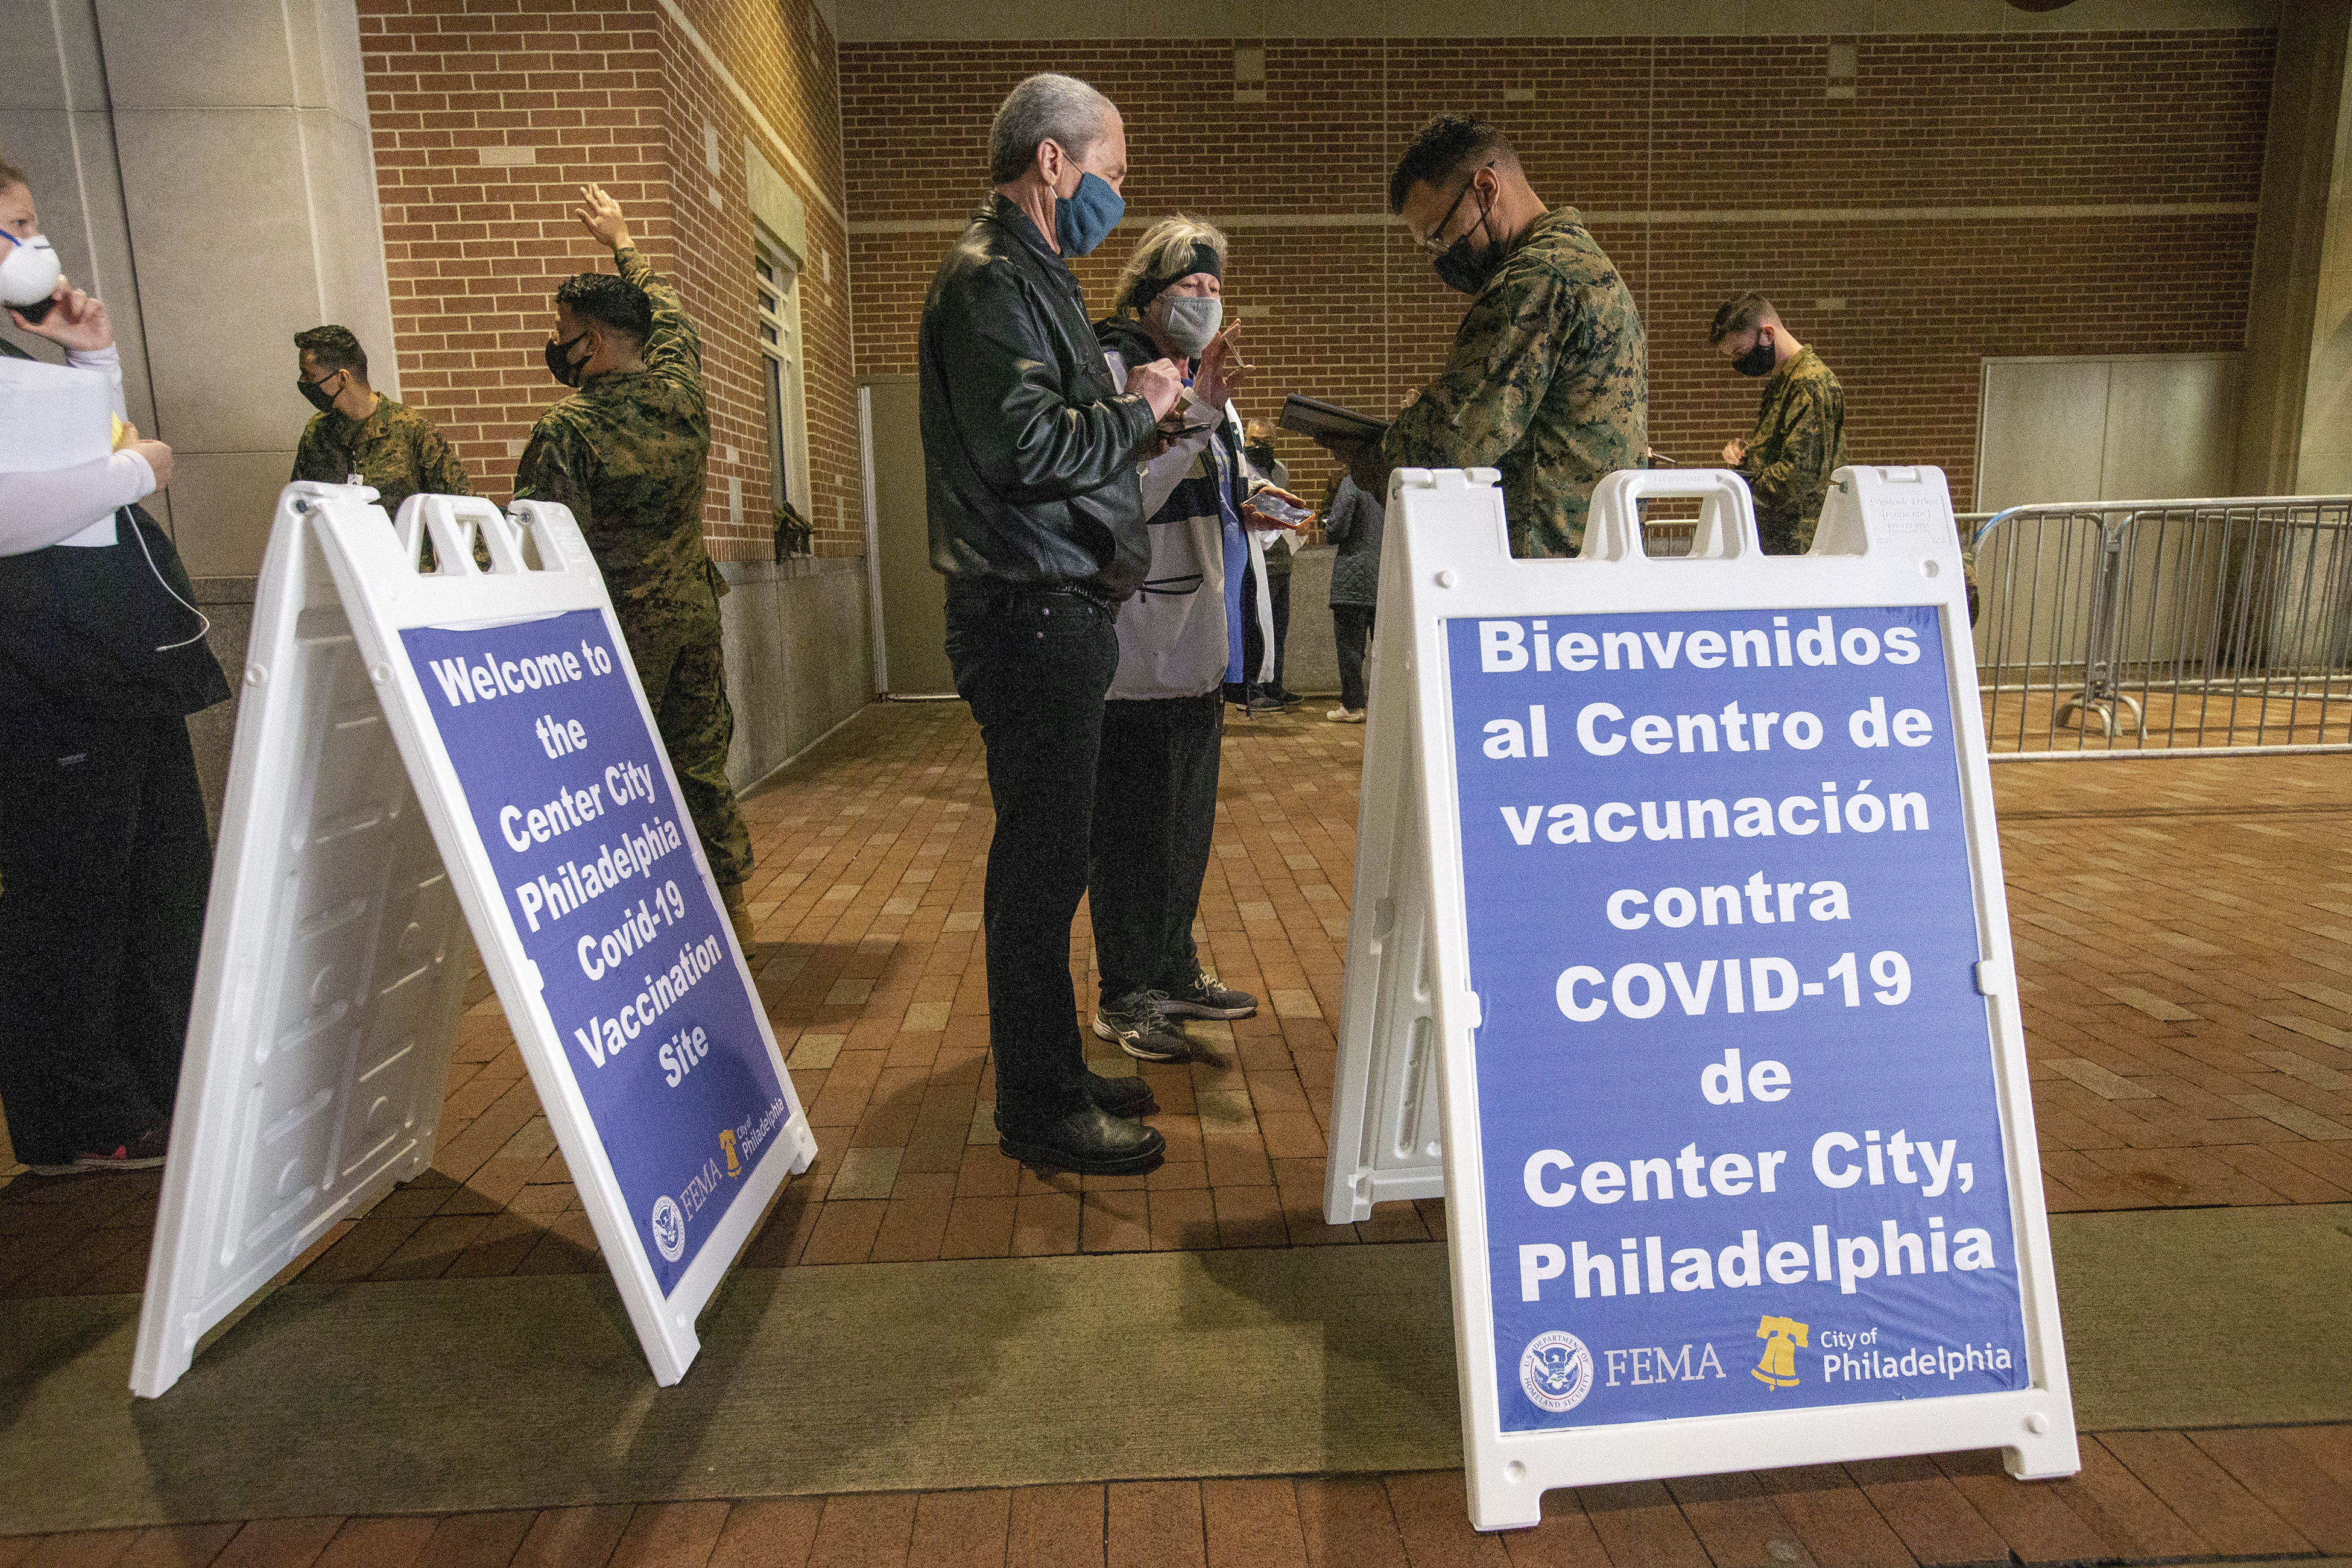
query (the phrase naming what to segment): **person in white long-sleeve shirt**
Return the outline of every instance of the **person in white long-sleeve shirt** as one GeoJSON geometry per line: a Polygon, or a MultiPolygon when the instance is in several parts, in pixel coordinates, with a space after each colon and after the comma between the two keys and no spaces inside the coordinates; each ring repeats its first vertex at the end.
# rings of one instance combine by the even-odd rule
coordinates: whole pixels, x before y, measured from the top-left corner
{"type": "MultiPolygon", "coordinates": [[[[46,300],[7,311],[12,326],[66,350],[66,365],[47,364],[0,337],[0,734],[6,737],[0,783],[0,1094],[16,1157],[41,1174],[142,1168],[163,1163],[191,1003],[212,854],[184,716],[229,695],[171,538],[134,504],[171,478],[171,448],[114,426],[124,416],[120,363],[104,304],[58,276],[46,300]]],[[[54,266],[24,173],[0,159],[0,282],[21,302],[26,272],[54,266]]]]}
{"type": "MultiPolygon", "coordinates": [[[[143,499],[169,482],[172,449],[161,441],[143,438],[126,423],[125,437],[106,454],[63,467],[49,467],[47,454],[19,448],[21,422],[0,422],[0,556],[43,549],[110,521],[115,510],[143,499]]],[[[0,397],[42,398],[73,384],[73,370],[103,376],[111,414],[127,421],[120,358],[104,303],[59,278],[47,312],[37,324],[13,310],[10,318],[23,330],[52,341],[67,350],[63,369],[31,358],[8,344],[0,368],[0,397]]],[[[0,164],[0,247],[37,235],[37,216],[28,187],[13,167],[0,164]]]]}

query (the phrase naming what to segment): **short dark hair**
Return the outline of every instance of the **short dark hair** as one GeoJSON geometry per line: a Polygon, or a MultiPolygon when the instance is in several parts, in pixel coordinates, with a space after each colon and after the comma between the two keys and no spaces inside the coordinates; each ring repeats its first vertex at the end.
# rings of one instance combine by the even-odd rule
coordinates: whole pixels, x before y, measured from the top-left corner
{"type": "Polygon", "coordinates": [[[368,373],[368,358],[357,337],[347,328],[338,324],[325,324],[293,334],[299,353],[309,354],[322,371],[349,370],[364,381],[368,373]]]}
{"type": "Polygon", "coordinates": [[[1390,213],[1401,215],[1412,186],[1423,183],[1437,189],[1464,169],[1491,162],[1517,168],[1516,152],[1506,132],[1497,124],[1468,114],[1443,113],[1433,118],[1417,132],[1395,167],[1389,186],[1390,213]]]}
{"type": "Polygon", "coordinates": [[[1766,324],[1779,325],[1780,319],[1772,304],[1759,293],[1750,290],[1723,304],[1714,317],[1707,342],[1710,348],[1717,347],[1729,338],[1766,324]]]}
{"type": "Polygon", "coordinates": [[[0,153],[0,191],[16,184],[25,184],[29,190],[29,181],[24,171],[8,159],[5,153],[0,153]]]}
{"type": "Polygon", "coordinates": [[[622,333],[638,345],[651,334],[652,305],[647,294],[639,287],[618,275],[584,271],[567,279],[554,292],[554,302],[568,307],[573,314],[622,333]]]}

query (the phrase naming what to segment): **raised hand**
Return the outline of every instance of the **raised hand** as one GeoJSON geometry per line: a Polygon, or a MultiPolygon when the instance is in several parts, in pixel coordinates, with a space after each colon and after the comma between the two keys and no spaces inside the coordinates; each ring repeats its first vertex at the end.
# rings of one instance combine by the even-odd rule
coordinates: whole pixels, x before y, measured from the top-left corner
{"type": "Polygon", "coordinates": [[[621,205],[598,184],[589,184],[581,187],[581,201],[573,209],[574,215],[599,243],[614,249],[631,247],[632,241],[621,205]]]}
{"type": "Polygon", "coordinates": [[[1238,321],[1217,335],[1202,352],[1195,373],[1194,390],[1210,407],[1220,409],[1246,381],[1251,367],[1243,361],[1231,341],[1244,324],[1238,321]]]}
{"type": "Polygon", "coordinates": [[[34,322],[12,309],[9,313],[11,321],[20,329],[55,342],[70,350],[89,352],[105,349],[114,342],[106,306],[100,300],[71,286],[69,279],[61,276],[50,295],[55,305],[39,322],[34,322]]]}

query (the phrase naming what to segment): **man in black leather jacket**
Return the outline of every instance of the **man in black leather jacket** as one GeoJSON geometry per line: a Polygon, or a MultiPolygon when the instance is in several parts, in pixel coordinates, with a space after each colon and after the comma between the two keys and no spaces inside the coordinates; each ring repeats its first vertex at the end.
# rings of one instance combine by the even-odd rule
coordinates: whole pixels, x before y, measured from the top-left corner
{"type": "Polygon", "coordinates": [[[940,264],[924,307],[919,337],[920,400],[933,565],[947,576],[947,648],[959,689],[981,725],[997,822],[987,869],[984,920],[997,1121],[1003,1153],[1033,1165],[1096,1173],[1147,1172],[1162,1163],[1164,1138],[1139,1120],[1157,1106],[1139,1079],[1102,1079],[1086,1069],[1068,956],[1071,924],[1085,888],[1103,703],[1118,658],[1113,616],[1139,584],[1149,559],[1138,467],[1183,391],[1179,372],[1165,360],[1130,369],[1124,395],[1116,389],[1066,256],[1091,251],[1118,220],[1127,153],[1119,115],[1098,91],[1070,78],[1043,73],[1019,84],[1001,106],[990,135],[992,195],[940,264]]]}

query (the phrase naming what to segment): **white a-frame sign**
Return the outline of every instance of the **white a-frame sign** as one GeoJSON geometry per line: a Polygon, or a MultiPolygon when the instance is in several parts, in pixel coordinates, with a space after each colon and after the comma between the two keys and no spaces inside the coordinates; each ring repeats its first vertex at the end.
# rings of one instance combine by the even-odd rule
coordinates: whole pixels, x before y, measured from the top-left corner
{"type": "Polygon", "coordinates": [[[1390,496],[1326,1214],[1341,1224],[1389,1197],[1445,1194],[1471,1516],[1482,1530],[1537,1524],[1546,1488],[1923,1452],[2000,1447],[2013,1475],[2045,1478],[2077,1468],[1957,531],[1938,469],[1841,469],[1808,557],[1761,555],[1748,490],[1733,473],[1613,474],[1600,485],[1580,559],[1512,561],[1493,471],[1399,471],[1390,496]],[[1644,555],[1640,501],[1678,495],[1705,502],[1688,559],[1644,555]]]}
{"type": "Polygon", "coordinates": [[[414,497],[394,527],[367,489],[295,483],[282,493],[259,584],[190,1033],[134,1358],[133,1393],[159,1396],[188,1368],[198,1340],[338,1222],[430,1164],[463,983],[459,919],[468,921],[656,1382],[676,1384],[698,1352],[695,1321],[787,1173],[805,1169],[816,1149],[681,797],[594,562],[568,510],[523,501],[510,519],[478,499],[414,497]],[[416,570],[424,534],[430,533],[438,570],[416,570]]]}

